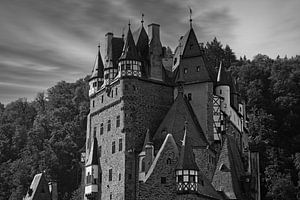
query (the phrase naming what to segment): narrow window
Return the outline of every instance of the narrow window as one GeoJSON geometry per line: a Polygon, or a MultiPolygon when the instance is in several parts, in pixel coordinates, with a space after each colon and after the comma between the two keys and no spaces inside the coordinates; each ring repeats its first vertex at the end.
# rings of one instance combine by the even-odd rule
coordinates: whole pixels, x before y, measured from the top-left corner
{"type": "Polygon", "coordinates": [[[93,132],[93,136],[96,137],[97,127],[95,125],[93,132]]]}
{"type": "Polygon", "coordinates": [[[100,125],[100,135],[102,135],[104,131],[104,124],[102,122],[100,125]]]}
{"type": "Polygon", "coordinates": [[[184,68],[184,74],[187,74],[188,70],[187,68],[184,68]]]}
{"type": "Polygon", "coordinates": [[[161,177],[161,184],[166,184],[166,177],[161,177]]]}
{"type": "Polygon", "coordinates": [[[110,200],[112,200],[112,193],[110,193],[110,200]]]}
{"type": "Polygon", "coordinates": [[[111,120],[108,120],[107,129],[107,131],[110,131],[111,129],[111,120]]]}
{"type": "Polygon", "coordinates": [[[116,153],[115,152],[115,141],[113,141],[112,144],[112,154],[116,153]]]}
{"type": "Polygon", "coordinates": [[[103,94],[101,97],[101,103],[103,103],[104,99],[103,94]]]}
{"type": "Polygon", "coordinates": [[[133,91],[137,90],[136,89],[135,85],[133,85],[133,91]]]}
{"type": "Polygon", "coordinates": [[[109,181],[112,181],[112,169],[109,169],[109,181]]]}
{"type": "Polygon", "coordinates": [[[118,115],[116,119],[116,127],[120,127],[120,115],[118,115]]]}
{"type": "Polygon", "coordinates": [[[116,86],[115,91],[115,96],[119,95],[118,94],[118,88],[116,86]]]}
{"type": "Polygon", "coordinates": [[[121,173],[119,173],[119,181],[121,181],[121,173]]]}
{"type": "Polygon", "coordinates": [[[197,66],[196,69],[197,72],[201,71],[200,70],[200,66],[197,66]]]}
{"type": "Polygon", "coordinates": [[[188,100],[191,101],[192,99],[192,94],[190,93],[188,93],[188,100]]]}
{"type": "Polygon", "coordinates": [[[113,98],[113,90],[111,90],[111,98],[113,98]]]}
{"type": "Polygon", "coordinates": [[[122,146],[123,146],[121,137],[119,140],[119,151],[122,151],[122,146]]]}
{"type": "Polygon", "coordinates": [[[141,168],[141,172],[145,172],[145,161],[143,157],[142,159],[141,168]]]}
{"type": "Polygon", "coordinates": [[[92,103],[92,107],[95,107],[95,101],[93,99],[92,103]]]}
{"type": "Polygon", "coordinates": [[[132,174],[128,174],[128,179],[131,180],[132,178],[132,174]]]}
{"type": "Polygon", "coordinates": [[[124,86],[125,90],[128,90],[128,85],[126,83],[124,86]]]}
{"type": "Polygon", "coordinates": [[[100,171],[99,176],[99,183],[102,183],[102,173],[100,171]]]}
{"type": "Polygon", "coordinates": [[[222,90],[220,88],[220,94],[222,94],[222,90]]]}
{"type": "Polygon", "coordinates": [[[167,159],[167,163],[169,166],[172,162],[171,163],[171,158],[169,158],[167,159]]]}

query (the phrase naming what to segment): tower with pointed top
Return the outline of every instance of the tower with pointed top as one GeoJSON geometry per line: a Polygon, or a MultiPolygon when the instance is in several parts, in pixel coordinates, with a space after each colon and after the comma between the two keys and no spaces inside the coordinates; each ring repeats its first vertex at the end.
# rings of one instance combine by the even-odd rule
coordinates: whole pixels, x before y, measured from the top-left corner
{"type": "Polygon", "coordinates": [[[142,63],[135,44],[134,41],[132,33],[130,27],[130,23],[128,26],[128,30],[124,47],[120,58],[119,57],[118,66],[119,75],[117,75],[121,77],[128,76],[132,76],[141,77],[141,69],[142,63]]]}
{"type": "Polygon", "coordinates": [[[91,76],[89,80],[89,96],[93,95],[94,94],[100,89],[103,84],[104,80],[104,67],[103,62],[101,56],[100,49],[100,45],[98,45],[98,51],[94,66],[92,72],[91,76]]]}

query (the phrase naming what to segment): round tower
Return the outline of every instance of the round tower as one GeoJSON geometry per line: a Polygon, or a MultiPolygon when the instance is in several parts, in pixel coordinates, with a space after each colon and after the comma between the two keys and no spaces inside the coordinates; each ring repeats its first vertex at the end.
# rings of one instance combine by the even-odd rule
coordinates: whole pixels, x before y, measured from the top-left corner
{"type": "Polygon", "coordinates": [[[89,96],[93,95],[94,94],[100,89],[103,84],[104,80],[104,67],[101,56],[100,49],[100,45],[98,45],[98,53],[95,62],[92,72],[91,77],[89,80],[89,96]]]}

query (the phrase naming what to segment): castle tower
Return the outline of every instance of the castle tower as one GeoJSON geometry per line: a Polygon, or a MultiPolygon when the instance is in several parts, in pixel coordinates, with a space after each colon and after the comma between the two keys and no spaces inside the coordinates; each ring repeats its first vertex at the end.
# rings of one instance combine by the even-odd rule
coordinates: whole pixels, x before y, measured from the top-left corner
{"type": "Polygon", "coordinates": [[[178,164],[176,168],[176,173],[177,193],[180,194],[192,194],[197,192],[199,188],[200,180],[199,178],[200,176],[199,168],[195,162],[195,158],[193,152],[192,147],[186,132],[188,132],[187,131],[185,126],[183,141],[182,139],[182,144],[178,164]]]}
{"type": "Polygon", "coordinates": [[[123,48],[123,51],[121,57],[119,58],[118,67],[119,75],[117,75],[121,77],[128,76],[132,76],[141,77],[141,68],[142,64],[139,57],[138,52],[136,48],[132,34],[130,27],[130,25],[129,23],[128,31],[125,44],[123,48]]]}
{"type": "MultiPolygon", "coordinates": [[[[173,63],[174,64],[172,69],[176,76],[175,79],[176,82],[182,82],[184,87],[185,95],[187,96],[199,122],[205,134],[208,141],[211,142],[213,141],[213,75],[207,62],[204,55],[203,51],[199,45],[198,41],[192,26],[191,25],[189,31],[180,39],[178,47],[176,48],[173,63]]],[[[174,96],[177,96],[178,90],[177,86],[174,91],[174,96]]]]}
{"type": "Polygon", "coordinates": [[[99,176],[100,172],[99,167],[98,146],[97,138],[95,136],[94,139],[93,143],[91,147],[91,151],[89,155],[88,160],[85,167],[85,198],[89,200],[97,200],[99,196],[100,191],[99,190],[99,176]]]}
{"type": "Polygon", "coordinates": [[[95,93],[99,90],[102,85],[104,81],[104,67],[103,62],[101,56],[100,49],[100,45],[98,45],[98,52],[94,66],[92,72],[91,76],[89,80],[89,96],[93,95],[95,93]]]}

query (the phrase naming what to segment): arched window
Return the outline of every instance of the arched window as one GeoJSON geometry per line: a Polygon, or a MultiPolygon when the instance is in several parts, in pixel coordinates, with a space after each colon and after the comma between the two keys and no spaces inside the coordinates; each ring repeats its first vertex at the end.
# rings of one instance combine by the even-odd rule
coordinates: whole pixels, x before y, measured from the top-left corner
{"type": "Polygon", "coordinates": [[[145,162],[144,158],[142,158],[141,163],[141,172],[145,172],[145,162]]]}

